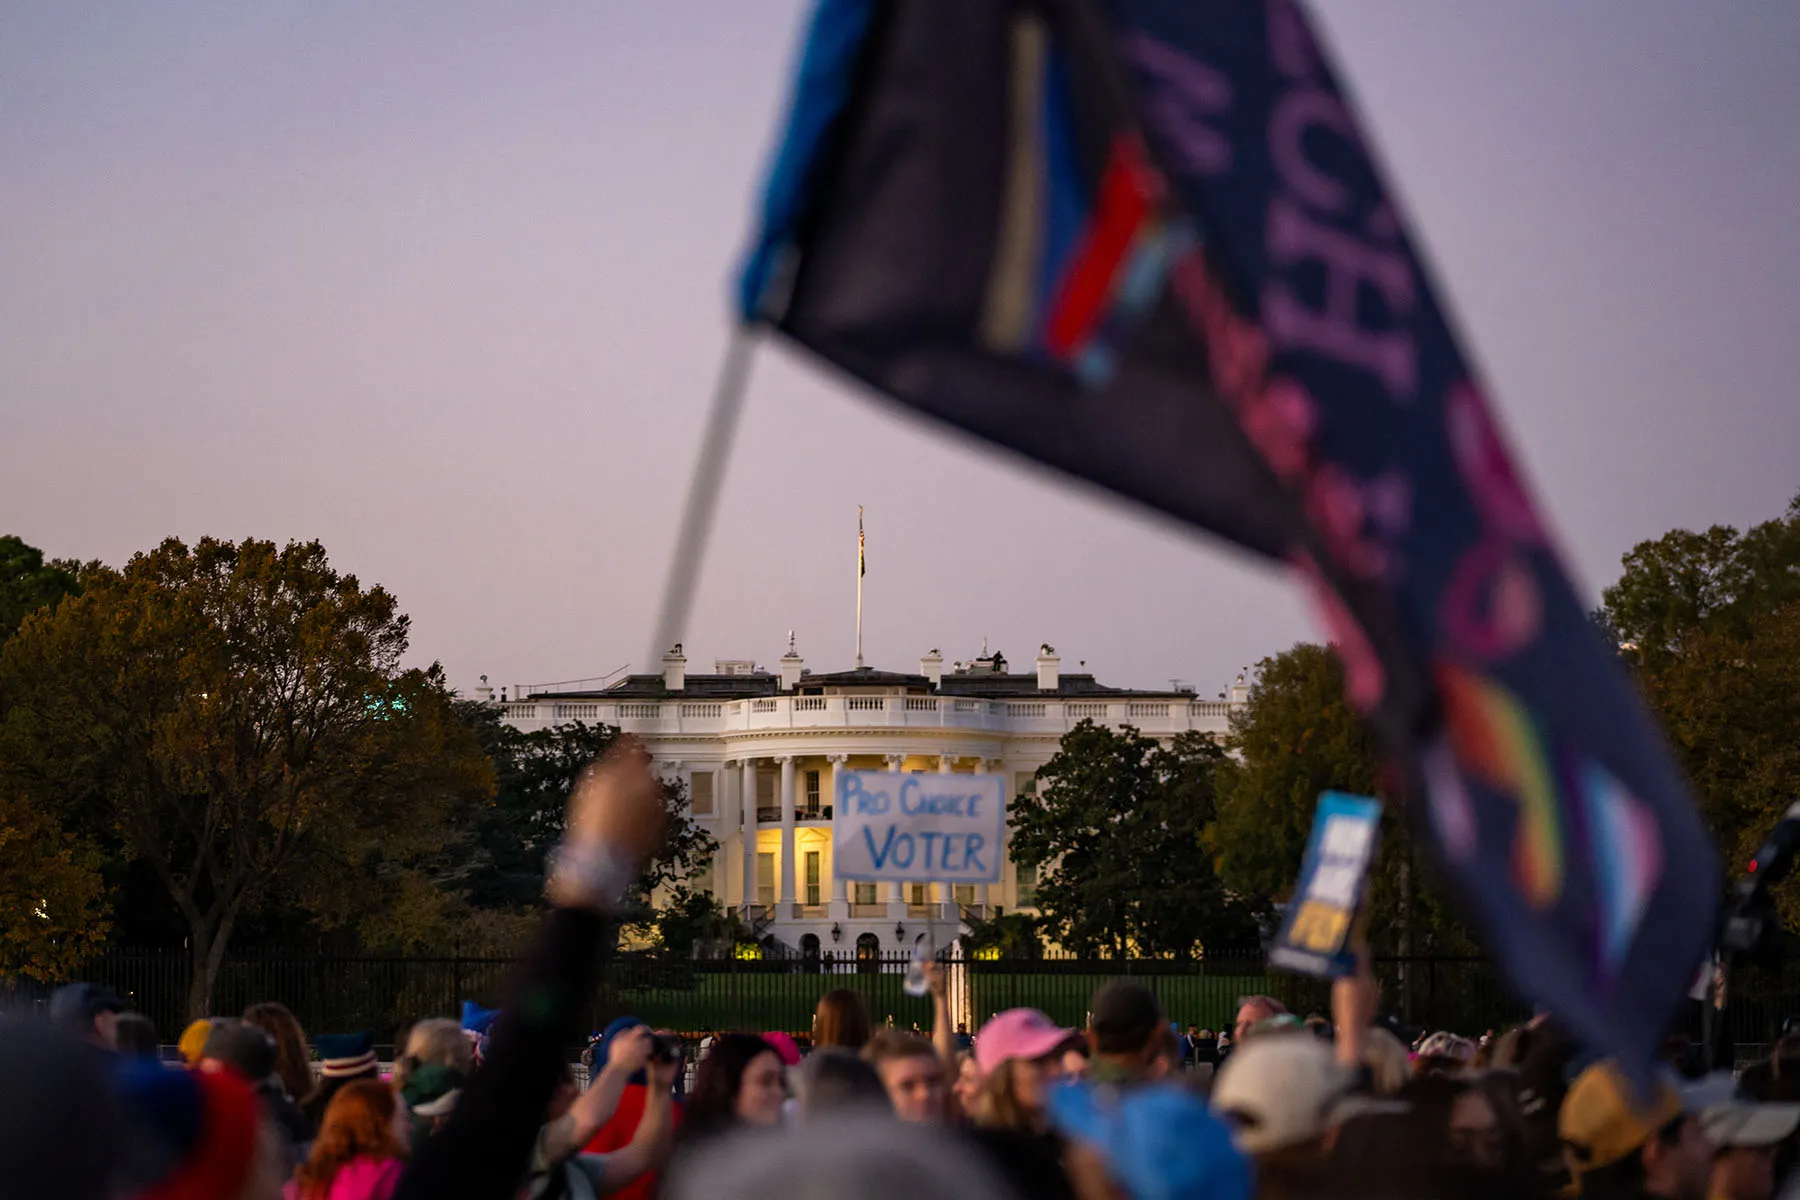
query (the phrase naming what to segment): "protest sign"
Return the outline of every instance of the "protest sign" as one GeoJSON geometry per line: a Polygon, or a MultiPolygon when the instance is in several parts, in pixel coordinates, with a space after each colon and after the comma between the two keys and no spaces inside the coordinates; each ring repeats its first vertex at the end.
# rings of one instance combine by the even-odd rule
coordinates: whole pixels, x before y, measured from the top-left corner
{"type": "Polygon", "coordinates": [[[1376,848],[1382,804],[1376,800],[1329,791],[1320,798],[1295,894],[1270,960],[1273,965],[1296,973],[1332,978],[1352,973],[1356,967],[1351,935],[1357,912],[1362,903],[1364,882],[1376,848]]]}
{"type": "Polygon", "coordinates": [[[1004,821],[1004,803],[999,775],[840,772],[836,780],[834,862],[835,875],[849,880],[966,883],[998,883],[1004,821]]]}

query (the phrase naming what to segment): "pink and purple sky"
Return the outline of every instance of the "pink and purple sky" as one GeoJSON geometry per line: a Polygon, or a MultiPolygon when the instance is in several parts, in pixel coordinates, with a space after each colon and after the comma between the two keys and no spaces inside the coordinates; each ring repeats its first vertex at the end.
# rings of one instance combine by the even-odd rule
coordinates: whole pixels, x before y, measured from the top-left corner
{"type": "MultiPolygon", "coordinates": [[[[415,620],[415,659],[443,661],[457,687],[597,675],[642,658],[726,325],[726,285],[779,108],[803,6],[793,0],[674,0],[496,5],[447,0],[106,3],[99,0],[10,0],[0,17],[0,526],[55,555],[120,561],[168,535],[323,539],[340,567],[393,589],[415,620]]],[[[1800,5],[1510,0],[1505,5],[1319,0],[1315,7],[1584,588],[1596,595],[1632,543],[1675,527],[1774,517],[1800,485],[1800,72],[1800,5]]],[[[867,658],[903,669],[930,647],[971,658],[985,636],[1020,664],[1045,640],[1107,681],[1150,687],[1179,677],[1211,695],[1241,667],[1314,632],[1293,587],[1210,542],[886,412],[790,352],[762,352],[686,640],[691,658],[778,657],[791,627],[812,669],[847,667],[853,651],[855,505],[868,506],[867,658]]]]}

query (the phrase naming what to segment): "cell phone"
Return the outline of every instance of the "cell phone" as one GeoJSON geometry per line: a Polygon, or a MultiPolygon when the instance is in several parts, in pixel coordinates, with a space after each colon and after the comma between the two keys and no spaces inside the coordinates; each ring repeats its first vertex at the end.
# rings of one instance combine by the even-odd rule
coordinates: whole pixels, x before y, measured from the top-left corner
{"type": "Polygon", "coordinates": [[[652,1061],[660,1063],[670,1063],[679,1061],[683,1054],[683,1042],[678,1034],[652,1034],[652,1043],[650,1057],[652,1061]]]}
{"type": "Polygon", "coordinates": [[[929,930],[916,939],[903,984],[903,989],[906,994],[917,997],[925,996],[930,989],[924,973],[924,966],[931,962],[935,954],[935,945],[929,930]]]}

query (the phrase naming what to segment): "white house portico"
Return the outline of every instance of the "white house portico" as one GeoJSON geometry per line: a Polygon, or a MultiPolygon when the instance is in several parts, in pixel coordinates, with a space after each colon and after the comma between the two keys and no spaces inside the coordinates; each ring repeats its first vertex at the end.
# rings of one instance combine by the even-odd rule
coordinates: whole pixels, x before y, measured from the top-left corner
{"type": "Polygon", "coordinates": [[[558,692],[523,685],[498,701],[509,724],[527,731],[577,720],[613,724],[642,738],[662,771],[686,782],[694,818],[720,846],[701,885],[761,935],[797,951],[899,948],[929,930],[941,945],[956,937],[964,919],[1034,908],[1035,875],[1003,855],[999,884],[955,887],[931,883],[851,883],[832,870],[833,798],[838,771],[869,770],[998,774],[1008,802],[1055,753],[1062,735],[1085,719],[1166,739],[1184,731],[1224,734],[1230,711],[1248,695],[1241,676],[1226,698],[1205,701],[1186,688],[1146,691],[1107,687],[1085,673],[1063,673],[1053,648],[1042,646],[1031,673],[1012,673],[999,653],[945,669],[936,650],[921,659],[917,675],[863,668],[824,674],[809,673],[791,642],[775,673],[746,662],[718,661],[712,674],[690,674],[680,645],[664,656],[662,675],[632,675],[598,690],[558,692]]]}

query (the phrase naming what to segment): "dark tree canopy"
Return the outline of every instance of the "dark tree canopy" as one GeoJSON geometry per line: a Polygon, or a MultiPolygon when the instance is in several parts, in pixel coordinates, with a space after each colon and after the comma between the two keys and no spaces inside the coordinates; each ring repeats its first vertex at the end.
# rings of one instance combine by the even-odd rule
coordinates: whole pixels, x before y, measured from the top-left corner
{"type": "Polygon", "coordinates": [[[7,641],[29,615],[80,592],[78,569],[72,564],[61,562],[46,563],[42,551],[27,544],[16,535],[0,536],[0,646],[7,641]]]}
{"type": "Polygon", "coordinates": [[[1200,733],[1185,733],[1165,746],[1131,728],[1116,732],[1085,720],[1064,735],[1057,754],[1037,774],[1034,787],[1018,797],[1012,811],[1011,847],[1017,862],[1041,867],[1036,898],[1046,929],[1065,947],[1075,951],[1187,956],[1206,949],[1255,944],[1259,931],[1251,907],[1226,893],[1201,842],[1201,832],[1213,818],[1215,777],[1224,757],[1218,745],[1200,733]]]}
{"type": "Polygon", "coordinates": [[[360,893],[372,861],[397,864],[430,851],[455,805],[485,796],[493,780],[473,738],[453,719],[441,671],[403,668],[409,625],[391,594],[334,571],[318,543],[223,542],[207,538],[190,547],[173,538],[119,570],[88,571],[82,594],[27,622],[0,656],[0,785],[57,818],[63,829],[147,866],[182,919],[195,957],[189,1010],[204,1013],[225,949],[245,913],[285,888],[325,901],[360,893]]]}
{"type": "Polygon", "coordinates": [[[1749,636],[1758,618],[1800,600],[1800,498],[1797,494],[1782,517],[1763,522],[1741,533],[1729,526],[1714,526],[1700,533],[1678,528],[1655,540],[1640,543],[1624,556],[1621,578],[1603,592],[1602,618],[1620,640],[1646,658],[1679,652],[1696,634],[1708,633],[1739,639],[1749,636]]]}

